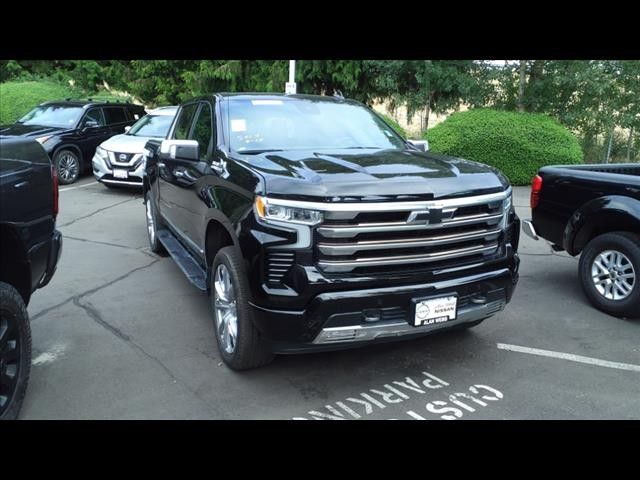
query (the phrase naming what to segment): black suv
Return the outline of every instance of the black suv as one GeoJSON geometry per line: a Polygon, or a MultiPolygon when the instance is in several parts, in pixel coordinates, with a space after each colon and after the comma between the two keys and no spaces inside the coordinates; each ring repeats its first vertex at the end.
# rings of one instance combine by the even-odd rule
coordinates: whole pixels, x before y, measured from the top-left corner
{"type": "Polygon", "coordinates": [[[146,113],[143,106],[125,103],[97,102],[90,100],[69,100],[46,102],[36,107],[25,115],[13,125],[0,127],[0,136],[19,136],[35,138],[45,149],[57,169],[61,184],[69,184],[76,181],[80,173],[90,171],[96,147],[111,136],[124,132],[126,127],[132,125],[146,113]]]}
{"type": "Polygon", "coordinates": [[[498,170],[475,162],[428,153],[400,137],[379,115],[360,103],[340,98],[307,95],[217,94],[182,104],[166,140],[151,140],[146,144],[145,203],[150,246],[155,252],[166,249],[195,286],[210,293],[212,314],[221,357],[234,369],[254,368],[270,360],[273,352],[318,351],[393,339],[415,337],[446,329],[474,326],[506,307],[518,281],[519,220],[512,205],[510,184],[498,170]]]}

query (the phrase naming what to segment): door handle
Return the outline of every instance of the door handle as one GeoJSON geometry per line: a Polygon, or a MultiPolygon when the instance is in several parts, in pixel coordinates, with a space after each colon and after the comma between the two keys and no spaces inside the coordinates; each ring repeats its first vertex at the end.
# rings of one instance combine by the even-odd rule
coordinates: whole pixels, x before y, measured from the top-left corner
{"type": "Polygon", "coordinates": [[[177,167],[173,172],[174,177],[184,180],[191,183],[195,183],[198,179],[191,174],[190,172],[183,167],[177,167]]]}
{"type": "Polygon", "coordinates": [[[222,176],[226,173],[226,162],[224,161],[217,162],[213,161],[215,162],[211,162],[211,168],[218,174],[222,176]]]}
{"type": "Polygon", "coordinates": [[[165,163],[163,162],[157,162],[157,166],[158,168],[162,168],[166,167],[165,163]]]}
{"type": "Polygon", "coordinates": [[[27,186],[29,183],[29,181],[24,181],[14,184],[14,188],[21,188],[27,186]]]}

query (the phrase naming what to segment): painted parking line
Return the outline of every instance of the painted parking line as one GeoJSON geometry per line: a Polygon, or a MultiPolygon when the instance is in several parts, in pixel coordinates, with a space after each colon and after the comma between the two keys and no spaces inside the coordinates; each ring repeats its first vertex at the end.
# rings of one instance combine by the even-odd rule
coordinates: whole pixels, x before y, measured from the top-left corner
{"type": "Polygon", "coordinates": [[[631,364],[616,362],[578,355],[561,352],[540,349],[508,344],[497,343],[497,348],[499,349],[522,353],[561,359],[581,363],[616,369],[640,372],[640,365],[631,364]]]}
{"type": "Polygon", "coordinates": [[[94,185],[98,183],[97,181],[95,181],[81,185],[69,187],[67,187],[59,189],[60,192],[64,192],[64,191],[82,188],[89,186],[94,185]]]}

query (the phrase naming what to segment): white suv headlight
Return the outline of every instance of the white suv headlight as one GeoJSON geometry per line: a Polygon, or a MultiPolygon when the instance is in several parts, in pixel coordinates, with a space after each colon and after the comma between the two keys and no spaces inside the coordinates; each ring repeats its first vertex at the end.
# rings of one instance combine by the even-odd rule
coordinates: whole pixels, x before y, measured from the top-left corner
{"type": "Polygon", "coordinates": [[[99,146],[96,149],[95,153],[100,157],[104,159],[106,159],[108,158],[108,154],[106,150],[103,148],[99,146]]]}
{"type": "Polygon", "coordinates": [[[257,196],[254,203],[255,211],[259,218],[266,221],[272,221],[294,223],[308,225],[315,225],[322,222],[323,216],[321,211],[281,205],[264,197],[257,196]]]}

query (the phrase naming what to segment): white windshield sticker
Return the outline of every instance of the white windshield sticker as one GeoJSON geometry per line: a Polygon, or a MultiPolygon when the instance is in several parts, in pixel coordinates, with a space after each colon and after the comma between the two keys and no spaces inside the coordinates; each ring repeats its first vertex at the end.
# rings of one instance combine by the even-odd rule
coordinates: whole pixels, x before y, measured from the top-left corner
{"type": "Polygon", "coordinates": [[[284,103],[280,100],[252,100],[251,102],[253,106],[258,105],[281,105],[284,103]]]}
{"type": "Polygon", "coordinates": [[[231,131],[234,132],[242,132],[246,131],[246,120],[244,119],[232,119],[231,122],[231,131]]]}

